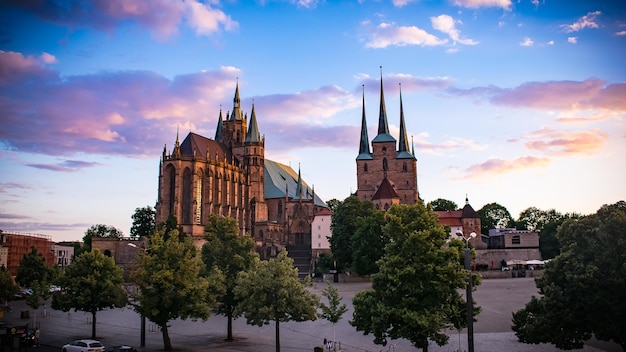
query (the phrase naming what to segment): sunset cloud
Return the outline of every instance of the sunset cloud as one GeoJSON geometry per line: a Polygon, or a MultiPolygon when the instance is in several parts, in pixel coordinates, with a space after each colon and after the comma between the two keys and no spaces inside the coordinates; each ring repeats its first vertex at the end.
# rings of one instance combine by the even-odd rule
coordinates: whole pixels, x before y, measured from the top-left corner
{"type": "Polygon", "coordinates": [[[512,2],[509,0],[454,0],[453,3],[458,6],[475,9],[475,8],[488,7],[498,7],[508,11],[511,9],[512,2]]]}
{"type": "Polygon", "coordinates": [[[584,154],[593,154],[603,148],[605,143],[608,139],[608,135],[601,131],[597,130],[578,132],[572,132],[556,131],[551,129],[544,128],[527,134],[524,139],[529,140],[524,144],[529,149],[543,152],[547,154],[561,155],[584,154]]]}
{"type": "Polygon", "coordinates": [[[91,28],[111,32],[119,25],[124,22],[134,22],[148,29],[157,39],[164,39],[176,34],[181,24],[187,24],[199,35],[209,35],[218,31],[222,28],[227,31],[238,28],[238,23],[220,10],[214,7],[214,2],[205,3],[195,0],[180,1],[176,0],[156,0],[152,1],[130,0],[75,0],[68,6],[62,2],[49,2],[10,0],[5,3],[29,12],[46,21],[71,28],[91,28]]]}
{"type": "Polygon", "coordinates": [[[47,170],[52,171],[69,172],[73,172],[78,171],[81,169],[86,168],[97,166],[102,164],[95,162],[88,162],[76,160],[66,160],[62,162],[57,164],[26,164],[27,166],[39,169],[47,170]]]}
{"type": "Polygon", "coordinates": [[[508,173],[514,172],[521,169],[523,170],[531,168],[542,168],[546,167],[550,164],[551,159],[547,157],[526,156],[511,160],[507,160],[498,158],[492,158],[482,163],[470,166],[460,173],[462,176],[458,178],[478,179],[489,178],[508,173]]]}
{"type": "MultiPolygon", "coordinates": [[[[394,23],[382,23],[374,27],[367,26],[367,38],[365,46],[368,48],[373,48],[377,49],[384,48],[391,46],[408,46],[412,45],[423,46],[440,46],[445,44],[449,41],[446,39],[441,39],[416,26],[398,26],[394,23]]],[[[369,26],[369,21],[364,23],[369,26]]]]}
{"type": "Polygon", "coordinates": [[[562,27],[566,33],[576,32],[586,28],[598,28],[599,26],[596,20],[599,15],[601,15],[601,11],[593,11],[595,12],[590,12],[580,18],[574,23],[561,25],[561,29],[562,27]]]}

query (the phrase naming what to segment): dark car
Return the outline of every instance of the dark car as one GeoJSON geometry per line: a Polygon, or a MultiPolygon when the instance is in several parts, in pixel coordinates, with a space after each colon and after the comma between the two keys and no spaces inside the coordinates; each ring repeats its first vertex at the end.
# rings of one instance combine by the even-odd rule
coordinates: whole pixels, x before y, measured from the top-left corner
{"type": "Polygon", "coordinates": [[[115,346],[107,347],[105,351],[106,352],[138,352],[136,349],[130,346],[124,345],[120,345],[122,346],[115,346]]]}

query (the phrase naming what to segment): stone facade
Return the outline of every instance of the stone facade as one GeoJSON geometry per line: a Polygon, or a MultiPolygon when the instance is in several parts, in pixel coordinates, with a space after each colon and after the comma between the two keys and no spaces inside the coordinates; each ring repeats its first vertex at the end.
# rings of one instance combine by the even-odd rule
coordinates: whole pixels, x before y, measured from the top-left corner
{"type": "Polygon", "coordinates": [[[203,245],[203,233],[209,214],[232,217],[237,220],[241,234],[253,237],[257,245],[257,249],[263,259],[275,256],[283,248],[287,248],[295,262],[299,262],[302,270],[309,265],[311,258],[311,224],[317,212],[328,207],[296,172],[290,167],[265,158],[265,139],[259,132],[254,104],[249,118],[241,109],[238,85],[233,99],[233,112],[227,112],[225,118],[220,111],[214,140],[191,132],[180,144],[177,134],[173,150],[169,153],[164,148],[160,164],[158,195],[156,210],[156,223],[164,222],[170,216],[175,216],[184,232],[191,235],[197,246],[203,245]]]}

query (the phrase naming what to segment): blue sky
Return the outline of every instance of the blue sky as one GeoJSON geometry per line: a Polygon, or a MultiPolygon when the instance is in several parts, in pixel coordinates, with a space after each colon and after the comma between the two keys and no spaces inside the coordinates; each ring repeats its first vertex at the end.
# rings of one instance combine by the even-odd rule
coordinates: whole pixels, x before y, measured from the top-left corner
{"type": "Polygon", "coordinates": [[[407,131],[417,154],[419,194],[426,202],[443,197],[463,206],[466,194],[476,210],[493,201],[507,207],[514,217],[527,207],[590,214],[602,205],[625,199],[626,143],[626,5],[623,1],[501,0],[290,1],[106,0],[45,1],[1,0],[0,11],[0,230],[47,234],[54,240],[80,240],[89,226],[100,223],[115,226],[128,235],[134,209],[156,203],[159,159],[165,144],[170,152],[179,128],[182,139],[190,131],[213,137],[220,109],[231,110],[235,84],[239,82],[243,109],[249,114],[254,101],[260,132],[266,137],[266,158],[297,167],[323,200],[343,199],[356,189],[356,157],[358,153],[363,87],[370,138],[376,136],[381,68],[390,129],[397,138],[399,123],[399,88],[401,84],[407,131]]]}

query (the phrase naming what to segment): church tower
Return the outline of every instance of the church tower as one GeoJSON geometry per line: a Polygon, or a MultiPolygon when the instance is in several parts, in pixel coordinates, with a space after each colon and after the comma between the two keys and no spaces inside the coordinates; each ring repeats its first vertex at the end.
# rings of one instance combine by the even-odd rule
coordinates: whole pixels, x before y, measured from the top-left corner
{"type": "Polygon", "coordinates": [[[365,110],[365,101],[363,93],[363,104],[359,153],[356,159],[357,169],[357,196],[362,200],[368,200],[374,202],[376,208],[385,210],[394,204],[415,204],[419,199],[417,181],[417,160],[409,150],[401,93],[400,90],[400,129],[399,142],[396,150],[396,140],[389,132],[383,85],[382,72],[381,70],[380,89],[380,99],[378,125],[378,133],[371,143],[372,148],[370,153],[365,110]]]}

